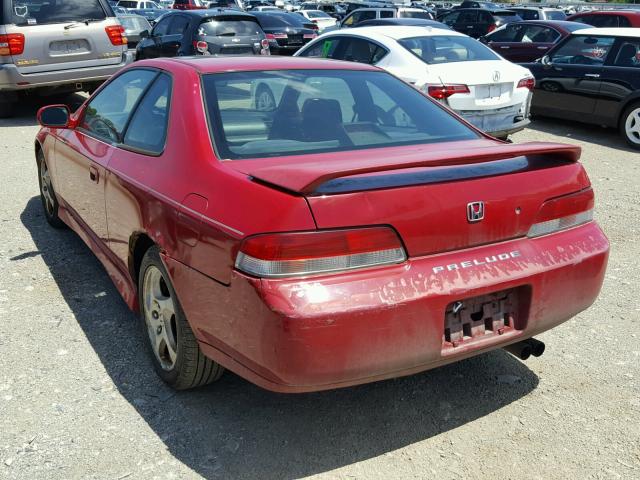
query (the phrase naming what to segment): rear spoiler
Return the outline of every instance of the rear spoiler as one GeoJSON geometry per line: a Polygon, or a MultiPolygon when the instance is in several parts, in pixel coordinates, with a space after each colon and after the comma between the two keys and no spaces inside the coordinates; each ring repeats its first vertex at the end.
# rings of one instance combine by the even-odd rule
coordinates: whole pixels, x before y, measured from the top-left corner
{"type": "MultiPolygon", "coordinates": [[[[435,149],[427,147],[392,149],[360,150],[335,153],[331,156],[322,154],[288,157],[286,161],[275,159],[230,162],[226,164],[244,173],[256,181],[274,186],[287,191],[305,195],[335,193],[366,189],[370,188],[336,187],[334,180],[380,172],[388,172],[413,168],[429,167],[466,166],[491,162],[498,170],[487,167],[474,176],[483,176],[509,173],[528,168],[522,162],[526,162],[533,168],[542,168],[578,161],[581,153],[580,147],[564,144],[537,142],[518,144],[502,144],[472,141],[451,143],[449,148],[441,148],[446,144],[441,144],[435,149]],[[502,163],[511,159],[511,163],[502,163]]],[[[463,173],[463,177],[442,176],[438,181],[449,181],[471,177],[463,173]]],[[[371,177],[360,177],[356,182],[363,186],[361,179],[371,177]]]]}

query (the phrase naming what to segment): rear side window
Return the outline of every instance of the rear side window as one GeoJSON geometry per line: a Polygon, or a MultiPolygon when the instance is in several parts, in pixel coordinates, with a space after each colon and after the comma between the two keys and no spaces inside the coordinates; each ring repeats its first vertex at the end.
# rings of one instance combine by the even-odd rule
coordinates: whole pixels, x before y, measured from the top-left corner
{"type": "Polygon", "coordinates": [[[99,0],[9,0],[11,8],[11,23],[22,26],[26,25],[49,24],[56,23],[77,22],[89,20],[96,21],[104,20],[107,15],[99,0]]]}
{"type": "Polygon", "coordinates": [[[334,58],[334,54],[336,50],[339,43],[345,39],[344,37],[331,37],[318,41],[311,46],[307,49],[301,52],[299,56],[303,57],[326,58],[334,58]]]}
{"type": "Polygon", "coordinates": [[[138,101],[158,73],[150,70],[135,69],[127,71],[112,81],[91,100],[86,109],[80,127],[95,136],[113,143],[121,143],[123,131],[130,116],[138,101]]]}
{"type": "Polygon", "coordinates": [[[556,41],[559,36],[558,32],[550,28],[536,25],[528,25],[524,27],[522,36],[521,41],[525,43],[552,43],[556,41]]]}
{"type": "Polygon", "coordinates": [[[380,12],[380,18],[392,18],[394,17],[394,13],[393,11],[383,10],[381,11],[380,12]]]}
{"type": "Polygon", "coordinates": [[[160,37],[166,35],[168,31],[169,27],[170,24],[172,20],[172,16],[169,16],[159,21],[154,27],[152,32],[154,37],[155,36],[160,37]]]}
{"type": "Polygon", "coordinates": [[[387,50],[372,42],[358,38],[350,38],[346,37],[340,47],[341,52],[334,54],[331,58],[339,59],[343,60],[369,64],[374,64],[381,60],[386,55],[387,50]]]}
{"type": "Polygon", "coordinates": [[[623,42],[619,50],[614,63],[615,66],[628,67],[640,68],[640,40],[634,40],[628,39],[623,42]]]}
{"type": "Polygon", "coordinates": [[[398,40],[399,44],[426,63],[429,64],[436,64],[466,61],[496,60],[500,59],[493,51],[481,43],[469,37],[463,36],[428,36],[424,37],[415,37],[398,40]]]}
{"type": "Polygon", "coordinates": [[[546,19],[551,20],[564,20],[566,19],[566,15],[564,12],[560,11],[553,10],[551,11],[545,11],[546,19]]]}
{"type": "Polygon", "coordinates": [[[504,27],[498,29],[494,32],[486,36],[490,42],[515,42],[519,41],[521,31],[523,27],[520,25],[513,25],[511,24],[504,27]]]}
{"type": "Polygon", "coordinates": [[[615,15],[608,15],[604,14],[602,15],[588,15],[575,19],[576,21],[590,25],[599,28],[615,28],[621,26],[631,26],[626,18],[615,15]],[[624,18],[626,22],[624,25],[620,23],[620,18],[624,18]]]}
{"type": "Polygon", "coordinates": [[[250,36],[259,35],[261,31],[259,24],[255,21],[241,19],[225,18],[216,18],[214,19],[210,19],[200,24],[198,31],[198,34],[202,36],[220,36],[224,37],[243,36],[250,36]]]}
{"type": "Polygon", "coordinates": [[[143,98],[135,112],[127,128],[124,139],[124,144],[131,147],[155,154],[159,154],[163,151],[166,139],[171,87],[171,78],[165,74],[160,74],[143,98]]]}
{"type": "Polygon", "coordinates": [[[136,9],[138,6],[138,2],[133,0],[122,0],[116,5],[121,7],[126,8],[136,9]]]}
{"type": "Polygon", "coordinates": [[[189,22],[188,18],[180,15],[176,15],[170,25],[166,34],[169,35],[182,35],[188,27],[189,22]]]}

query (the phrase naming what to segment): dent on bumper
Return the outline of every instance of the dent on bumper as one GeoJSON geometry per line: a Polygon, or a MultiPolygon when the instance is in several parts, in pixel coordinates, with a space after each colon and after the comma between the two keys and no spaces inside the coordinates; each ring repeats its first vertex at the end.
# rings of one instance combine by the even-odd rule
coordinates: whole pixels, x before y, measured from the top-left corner
{"type": "Polygon", "coordinates": [[[608,241],[595,222],[560,233],[535,239],[519,239],[503,243],[412,259],[401,265],[347,274],[300,280],[258,280],[236,273],[230,286],[223,286],[171,259],[166,259],[180,300],[205,354],[251,381],[271,390],[293,392],[328,389],[414,373],[458,360],[526,338],[558,325],[588,307],[600,292],[608,257],[608,241]],[[525,328],[507,338],[497,337],[459,349],[459,353],[443,353],[444,310],[451,302],[526,285],[532,295],[525,328]],[[504,260],[482,263],[482,259],[501,255],[504,260]],[[504,253],[518,251],[521,255],[505,258],[504,253]]]}
{"type": "Polygon", "coordinates": [[[119,70],[133,61],[133,55],[128,51],[123,53],[122,61],[118,64],[92,67],[34,73],[22,74],[14,64],[0,64],[0,91],[9,91],[22,90],[45,87],[52,87],[69,84],[78,83],[86,83],[98,81],[104,81],[119,70]]]}

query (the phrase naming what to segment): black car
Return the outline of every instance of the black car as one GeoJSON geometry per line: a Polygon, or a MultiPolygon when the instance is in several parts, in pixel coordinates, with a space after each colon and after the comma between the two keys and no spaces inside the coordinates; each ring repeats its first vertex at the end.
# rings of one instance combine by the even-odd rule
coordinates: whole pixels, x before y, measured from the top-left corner
{"type": "Polygon", "coordinates": [[[173,11],[160,18],[150,33],[143,32],[142,38],[137,47],[137,59],[191,55],[229,54],[246,55],[269,54],[269,43],[255,16],[235,10],[227,9],[217,10],[187,10],[173,11]]]}
{"type": "Polygon", "coordinates": [[[383,26],[409,26],[430,27],[451,30],[450,27],[440,22],[433,20],[414,18],[380,18],[378,19],[366,20],[359,23],[354,27],[383,26]]]}
{"type": "Polygon", "coordinates": [[[437,20],[451,27],[452,29],[470,36],[474,38],[478,38],[491,32],[502,25],[516,21],[522,20],[515,12],[508,10],[494,10],[474,8],[460,8],[451,11],[437,18],[437,20]]]}
{"type": "Polygon", "coordinates": [[[574,32],[549,51],[541,60],[523,65],[533,73],[537,81],[530,111],[534,114],[618,128],[628,144],[640,150],[640,35],[631,29],[620,29],[619,33],[612,34],[612,29],[608,29],[603,33],[596,33],[598,29],[587,29],[574,32]]]}
{"type": "Polygon", "coordinates": [[[271,54],[284,55],[291,55],[311,40],[317,37],[316,31],[310,28],[303,17],[299,15],[283,12],[269,12],[253,12],[269,41],[269,46],[271,54]]]}

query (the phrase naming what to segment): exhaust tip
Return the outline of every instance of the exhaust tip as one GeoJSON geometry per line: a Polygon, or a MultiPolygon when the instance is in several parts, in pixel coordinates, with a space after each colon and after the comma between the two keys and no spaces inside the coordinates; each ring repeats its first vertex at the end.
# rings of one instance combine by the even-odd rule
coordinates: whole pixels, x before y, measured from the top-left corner
{"type": "Polygon", "coordinates": [[[523,341],[524,342],[519,342],[503,347],[504,349],[516,357],[522,360],[526,360],[533,354],[532,348],[529,344],[523,341]]]}

